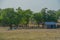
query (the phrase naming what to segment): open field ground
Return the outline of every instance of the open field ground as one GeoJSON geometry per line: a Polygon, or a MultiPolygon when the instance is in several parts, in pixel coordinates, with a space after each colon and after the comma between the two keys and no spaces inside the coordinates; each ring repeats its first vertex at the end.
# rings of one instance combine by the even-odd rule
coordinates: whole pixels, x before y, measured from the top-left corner
{"type": "Polygon", "coordinates": [[[60,29],[26,29],[14,30],[9,30],[8,32],[7,28],[0,27],[0,40],[60,40],[60,29]]]}

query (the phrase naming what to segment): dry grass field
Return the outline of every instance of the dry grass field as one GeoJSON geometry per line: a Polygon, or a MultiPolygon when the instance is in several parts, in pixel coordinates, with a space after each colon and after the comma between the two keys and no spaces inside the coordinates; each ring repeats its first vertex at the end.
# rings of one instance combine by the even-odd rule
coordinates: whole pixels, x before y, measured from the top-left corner
{"type": "Polygon", "coordinates": [[[14,30],[9,30],[8,32],[7,28],[0,27],[0,40],[60,40],[60,29],[26,29],[14,30]]]}

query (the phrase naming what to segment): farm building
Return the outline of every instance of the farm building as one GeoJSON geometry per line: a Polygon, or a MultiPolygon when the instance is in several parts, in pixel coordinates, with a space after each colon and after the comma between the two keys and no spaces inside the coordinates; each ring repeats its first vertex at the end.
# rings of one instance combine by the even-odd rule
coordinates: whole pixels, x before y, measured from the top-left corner
{"type": "Polygon", "coordinates": [[[60,19],[59,17],[57,24],[57,28],[60,28],[60,19]]]}
{"type": "Polygon", "coordinates": [[[57,27],[56,22],[45,22],[45,28],[50,29],[56,28],[57,27]]]}
{"type": "Polygon", "coordinates": [[[57,28],[60,28],[60,23],[57,23],[57,28]]]}

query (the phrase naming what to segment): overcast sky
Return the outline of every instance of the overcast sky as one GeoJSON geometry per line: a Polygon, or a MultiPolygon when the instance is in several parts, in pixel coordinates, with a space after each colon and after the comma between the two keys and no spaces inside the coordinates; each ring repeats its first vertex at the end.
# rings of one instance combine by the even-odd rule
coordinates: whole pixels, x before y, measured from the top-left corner
{"type": "Polygon", "coordinates": [[[41,9],[46,7],[47,8],[55,10],[60,9],[60,0],[0,0],[0,8],[9,8],[13,7],[14,8],[21,7],[23,9],[31,9],[33,11],[40,11],[41,9]]]}

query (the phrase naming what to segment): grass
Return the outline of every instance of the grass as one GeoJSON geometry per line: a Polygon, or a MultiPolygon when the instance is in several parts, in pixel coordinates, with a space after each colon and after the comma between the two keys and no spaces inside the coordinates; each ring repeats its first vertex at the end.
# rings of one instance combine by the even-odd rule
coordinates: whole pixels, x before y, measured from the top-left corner
{"type": "Polygon", "coordinates": [[[0,27],[0,40],[60,40],[60,29],[24,29],[16,30],[12,30],[8,31],[7,28],[0,27]]]}

